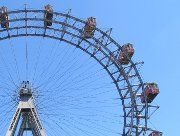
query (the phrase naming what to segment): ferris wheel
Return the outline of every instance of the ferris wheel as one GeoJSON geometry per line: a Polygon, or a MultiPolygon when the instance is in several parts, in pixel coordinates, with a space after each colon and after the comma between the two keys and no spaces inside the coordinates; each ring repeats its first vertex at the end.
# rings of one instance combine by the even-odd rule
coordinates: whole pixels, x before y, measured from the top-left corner
{"type": "Polygon", "coordinates": [[[139,68],[143,62],[135,62],[132,60],[135,50],[132,44],[128,43],[122,46],[111,37],[111,29],[104,31],[98,28],[96,18],[90,17],[85,21],[71,15],[71,11],[64,13],[54,12],[52,6],[48,5],[42,10],[38,10],[27,8],[12,11],[8,11],[7,7],[0,8],[0,21],[1,25],[0,32],[0,88],[1,92],[0,97],[0,123],[1,125],[0,134],[7,136],[97,136],[161,136],[162,132],[152,128],[149,122],[151,115],[160,107],[152,104],[154,100],[159,93],[159,89],[157,83],[144,83],[139,73],[139,68]]]}

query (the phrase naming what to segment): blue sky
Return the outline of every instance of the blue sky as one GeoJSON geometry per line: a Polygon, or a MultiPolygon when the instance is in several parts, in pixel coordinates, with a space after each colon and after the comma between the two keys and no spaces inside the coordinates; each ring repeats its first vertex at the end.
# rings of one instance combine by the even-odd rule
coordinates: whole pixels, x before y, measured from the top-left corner
{"type": "Polygon", "coordinates": [[[180,1],[176,0],[138,0],[134,1],[126,0],[93,0],[89,1],[81,0],[34,0],[20,0],[16,1],[10,0],[1,0],[0,5],[4,5],[11,9],[15,9],[22,8],[24,3],[28,4],[28,7],[42,9],[46,4],[50,3],[56,11],[66,12],[68,9],[72,9],[72,14],[80,18],[85,19],[90,16],[93,16],[97,18],[98,27],[106,31],[109,28],[113,28],[112,37],[120,43],[123,44],[129,42],[134,44],[135,52],[134,61],[144,61],[145,63],[141,70],[142,76],[145,82],[151,82],[153,81],[158,83],[161,91],[160,95],[156,99],[154,103],[160,105],[161,108],[154,114],[152,121],[155,127],[163,132],[165,136],[177,136],[179,135],[178,131],[180,119],[180,110],[179,106],[180,100],[179,98],[180,94],[179,80],[180,76],[179,68],[180,69],[179,53],[180,47],[180,21],[179,17],[180,9],[180,1]]]}

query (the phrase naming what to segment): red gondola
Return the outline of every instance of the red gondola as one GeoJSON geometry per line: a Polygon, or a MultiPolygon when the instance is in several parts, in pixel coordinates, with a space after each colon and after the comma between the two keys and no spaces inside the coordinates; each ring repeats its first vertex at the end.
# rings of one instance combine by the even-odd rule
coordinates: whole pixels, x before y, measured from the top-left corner
{"type": "Polygon", "coordinates": [[[1,27],[4,28],[9,28],[9,20],[7,7],[1,7],[0,10],[0,19],[1,27]]]}
{"type": "Polygon", "coordinates": [[[87,38],[92,38],[94,36],[94,32],[96,28],[97,23],[96,22],[96,18],[90,17],[89,19],[88,17],[86,24],[84,28],[84,38],[89,39],[87,38]]]}
{"type": "Polygon", "coordinates": [[[144,94],[145,93],[146,98],[147,96],[147,103],[151,103],[159,93],[159,89],[157,84],[155,83],[148,83],[146,87],[145,86],[145,91],[142,93],[141,100],[142,103],[145,103],[145,99],[144,94]]]}
{"type": "Polygon", "coordinates": [[[44,23],[45,27],[50,26],[52,26],[53,13],[53,9],[51,5],[49,5],[49,4],[45,6],[45,18],[44,16],[45,20],[44,23]]]}
{"type": "Polygon", "coordinates": [[[122,64],[123,65],[127,65],[130,61],[134,53],[134,49],[132,44],[129,43],[122,46],[122,51],[121,51],[118,59],[118,63],[122,64]]]}

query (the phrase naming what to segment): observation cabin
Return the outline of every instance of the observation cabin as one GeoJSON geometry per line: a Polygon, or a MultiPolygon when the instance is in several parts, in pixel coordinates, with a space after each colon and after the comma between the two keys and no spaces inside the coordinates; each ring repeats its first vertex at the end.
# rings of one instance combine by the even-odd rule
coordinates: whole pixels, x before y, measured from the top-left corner
{"type": "Polygon", "coordinates": [[[143,93],[142,92],[141,102],[144,103],[146,102],[145,99],[144,95],[145,96],[147,97],[147,103],[151,103],[159,93],[159,88],[157,84],[155,83],[147,83],[147,84],[143,93]]]}
{"type": "Polygon", "coordinates": [[[4,7],[4,6],[0,8],[0,23],[2,28],[4,28],[8,29],[9,27],[9,20],[8,11],[7,7],[4,7]]]}

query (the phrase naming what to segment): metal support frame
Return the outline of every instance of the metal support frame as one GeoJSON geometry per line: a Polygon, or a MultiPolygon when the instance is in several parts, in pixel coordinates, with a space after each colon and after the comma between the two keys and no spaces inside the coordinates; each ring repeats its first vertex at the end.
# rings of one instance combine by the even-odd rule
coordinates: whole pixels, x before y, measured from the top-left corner
{"type": "Polygon", "coordinates": [[[23,82],[23,84],[21,88],[19,93],[20,101],[18,105],[17,109],[15,113],[12,121],[6,134],[6,136],[14,136],[16,132],[17,133],[17,136],[23,136],[23,133],[26,131],[31,131],[34,136],[46,136],[46,133],[44,128],[43,128],[39,117],[35,106],[33,100],[33,96],[32,91],[31,89],[28,81],[25,82],[23,82]],[[20,117],[22,121],[19,128],[18,133],[17,132],[17,127],[20,122],[20,117]]]}

